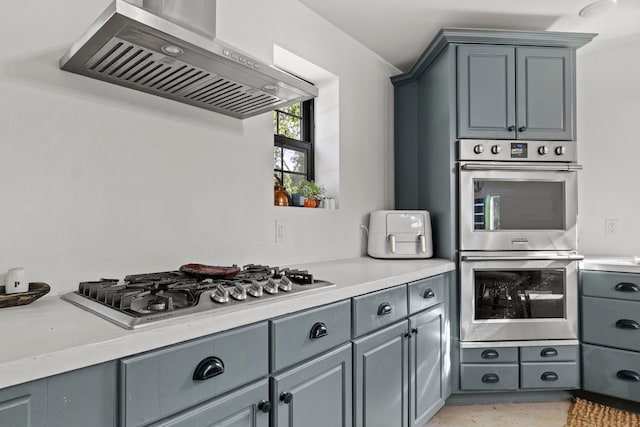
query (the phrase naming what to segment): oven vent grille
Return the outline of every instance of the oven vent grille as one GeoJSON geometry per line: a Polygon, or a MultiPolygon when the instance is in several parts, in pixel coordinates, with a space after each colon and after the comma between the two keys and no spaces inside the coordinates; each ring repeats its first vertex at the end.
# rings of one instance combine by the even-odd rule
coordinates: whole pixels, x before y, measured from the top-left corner
{"type": "Polygon", "coordinates": [[[240,117],[263,110],[268,107],[281,103],[283,99],[255,88],[232,81],[195,66],[189,65],[176,59],[118,38],[114,37],[92,56],[86,63],[86,70],[88,74],[100,79],[206,109],[240,117]]]}

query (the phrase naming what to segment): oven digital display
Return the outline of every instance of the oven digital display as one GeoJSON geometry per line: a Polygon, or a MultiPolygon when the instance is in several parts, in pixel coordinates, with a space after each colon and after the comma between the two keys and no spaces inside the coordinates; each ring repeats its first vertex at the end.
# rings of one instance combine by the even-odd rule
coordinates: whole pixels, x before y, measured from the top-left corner
{"type": "Polygon", "coordinates": [[[511,143],[511,158],[527,158],[528,156],[528,144],[526,143],[511,143]]]}

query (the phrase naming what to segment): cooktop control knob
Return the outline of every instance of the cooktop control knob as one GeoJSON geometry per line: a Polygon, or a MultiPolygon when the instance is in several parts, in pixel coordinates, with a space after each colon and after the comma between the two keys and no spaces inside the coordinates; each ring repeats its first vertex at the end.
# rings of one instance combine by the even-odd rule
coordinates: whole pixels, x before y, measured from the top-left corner
{"type": "Polygon", "coordinates": [[[265,291],[270,294],[274,294],[278,293],[279,288],[278,284],[273,278],[269,278],[265,286],[264,287],[264,291],[265,291]]]}
{"type": "Polygon", "coordinates": [[[483,153],[484,151],[484,147],[480,144],[476,145],[475,145],[473,149],[474,153],[479,154],[483,153]]]}
{"type": "Polygon", "coordinates": [[[501,147],[498,145],[493,145],[491,148],[491,153],[495,155],[499,154],[501,151],[501,147]]]}
{"type": "Polygon", "coordinates": [[[248,294],[252,296],[253,297],[261,297],[263,294],[263,286],[256,280],[252,280],[250,285],[247,290],[248,294]]]}
{"type": "Polygon", "coordinates": [[[218,285],[215,289],[211,295],[211,298],[216,302],[223,304],[229,302],[229,293],[222,285],[218,285]]]}
{"type": "Polygon", "coordinates": [[[538,147],[538,152],[540,155],[545,155],[549,153],[549,147],[543,145],[538,147]]]}
{"type": "Polygon", "coordinates": [[[566,147],[564,146],[559,146],[555,148],[555,154],[558,155],[564,155],[566,152],[566,147]]]}
{"type": "Polygon", "coordinates": [[[231,297],[236,300],[238,301],[242,301],[246,299],[247,297],[247,292],[244,287],[240,284],[236,284],[231,292],[231,297]]]}
{"type": "Polygon", "coordinates": [[[283,276],[280,280],[279,287],[282,291],[289,292],[292,290],[292,282],[287,276],[283,276]]]}

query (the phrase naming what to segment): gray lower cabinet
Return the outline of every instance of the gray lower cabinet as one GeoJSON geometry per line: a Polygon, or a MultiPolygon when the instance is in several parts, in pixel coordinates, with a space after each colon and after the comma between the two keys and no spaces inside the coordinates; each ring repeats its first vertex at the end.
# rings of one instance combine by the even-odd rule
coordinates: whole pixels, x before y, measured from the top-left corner
{"type": "Polygon", "coordinates": [[[354,395],[356,396],[354,404],[354,417],[355,427],[404,427],[408,426],[409,390],[409,356],[408,321],[405,320],[367,336],[354,341],[354,395]]]}
{"type": "Polygon", "coordinates": [[[444,306],[440,305],[430,310],[409,318],[411,335],[409,359],[410,373],[409,424],[412,427],[421,427],[444,405],[446,397],[443,381],[444,375],[444,359],[446,352],[444,344],[445,311],[444,306]]]}
{"type": "Polygon", "coordinates": [[[153,424],[148,427],[269,427],[269,412],[270,406],[268,380],[264,379],[241,389],[200,405],[168,419],[153,424]]]}
{"type": "Polygon", "coordinates": [[[640,274],[599,271],[580,271],[582,311],[581,322],[583,334],[582,338],[583,388],[588,391],[630,400],[640,402],[640,312],[640,274]]]}
{"type": "Polygon", "coordinates": [[[122,427],[139,427],[168,417],[243,386],[268,376],[268,326],[266,321],[229,331],[123,359],[120,362],[120,411],[122,427]]]}
{"type": "Polygon", "coordinates": [[[354,419],[355,427],[421,427],[444,405],[446,392],[443,380],[443,366],[445,354],[444,336],[445,314],[443,305],[439,304],[432,308],[358,339],[354,340],[354,419]]]}
{"type": "Polygon", "coordinates": [[[0,427],[115,427],[117,423],[117,410],[116,365],[114,361],[77,370],[0,390],[0,427]]]}
{"type": "Polygon", "coordinates": [[[45,379],[15,386],[0,390],[0,426],[15,427],[46,427],[47,405],[47,380],[45,379]]]}
{"type": "Polygon", "coordinates": [[[509,347],[481,348],[464,348],[461,352],[461,390],[468,391],[514,391],[518,390],[575,389],[580,387],[580,374],[579,347],[575,345],[549,345],[545,346],[509,347]]]}
{"type": "Polygon", "coordinates": [[[117,423],[117,361],[113,361],[57,375],[48,379],[48,408],[47,413],[48,427],[115,427],[117,423]]]}
{"type": "Polygon", "coordinates": [[[463,45],[457,47],[458,77],[458,138],[552,140],[574,140],[575,109],[574,90],[575,85],[574,54],[570,48],[504,46],[499,45],[463,45]]]}
{"type": "Polygon", "coordinates": [[[271,378],[271,394],[273,403],[272,414],[272,427],[352,427],[352,355],[351,344],[349,343],[338,348],[288,370],[271,378]]]}

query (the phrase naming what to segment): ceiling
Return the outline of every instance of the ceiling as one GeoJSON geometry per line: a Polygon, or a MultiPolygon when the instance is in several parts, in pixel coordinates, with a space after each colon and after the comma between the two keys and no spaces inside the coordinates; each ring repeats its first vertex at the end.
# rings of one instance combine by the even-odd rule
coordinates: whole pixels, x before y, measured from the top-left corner
{"type": "Polygon", "coordinates": [[[593,42],[582,49],[598,49],[621,39],[640,35],[640,0],[617,0],[617,7],[601,16],[584,18],[578,16],[579,11],[592,0],[369,0],[298,0],[404,72],[409,69],[442,27],[491,28],[544,31],[588,32],[600,34],[593,42]]]}

